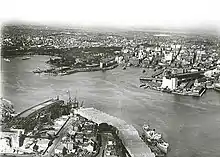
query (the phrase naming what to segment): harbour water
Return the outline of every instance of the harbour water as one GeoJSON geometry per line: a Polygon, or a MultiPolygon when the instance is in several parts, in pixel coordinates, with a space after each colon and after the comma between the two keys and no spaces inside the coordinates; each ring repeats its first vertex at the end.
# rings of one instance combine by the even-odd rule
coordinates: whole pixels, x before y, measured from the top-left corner
{"type": "Polygon", "coordinates": [[[209,90],[200,98],[185,96],[181,96],[149,90],[139,89],[139,77],[143,69],[135,68],[128,68],[125,70],[119,67],[115,69],[104,72],[103,71],[76,73],[71,75],[61,76],[53,76],[32,73],[37,67],[44,68],[50,66],[45,64],[45,60],[50,58],[47,56],[35,56],[28,60],[22,60],[22,57],[12,58],[11,62],[7,62],[2,59],[1,62],[2,66],[1,73],[2,92],[5,98],[11,101],[16,105],[14,107],[17,113],[31,106],[58,95],[65,100],[68,96],[67,91],[70,90],[72,95],[77,94],[78,100],[84,100],[85,107],[94,107],[107,113],[125,120],[128,124],[132,124],[140,132],[143,123],[149,121],[152,127],[156,128],[157,131],[163,133],[165,140],[170,143],[171,151],[167,157],[220,157],[220,149],[220,93],[213,90],[209,90]]]}

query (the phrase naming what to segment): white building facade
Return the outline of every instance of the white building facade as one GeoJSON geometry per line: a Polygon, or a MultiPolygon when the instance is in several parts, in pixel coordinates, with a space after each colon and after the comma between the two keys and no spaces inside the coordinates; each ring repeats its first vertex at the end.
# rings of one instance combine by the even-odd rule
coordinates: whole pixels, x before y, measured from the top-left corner
{"type": "Polygon", "coordinates": [[[170,79],[165,77],[164,75],[162,82],[161,88],[167,88],[171,90],[172,90],[176,89],[178,81],[178,79],[176,78],[170,78],[170,79]]]}

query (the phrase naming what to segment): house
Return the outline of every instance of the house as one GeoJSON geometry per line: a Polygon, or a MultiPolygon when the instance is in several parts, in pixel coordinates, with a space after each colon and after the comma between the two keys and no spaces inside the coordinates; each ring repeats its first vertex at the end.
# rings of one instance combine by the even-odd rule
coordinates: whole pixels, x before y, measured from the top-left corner
{"type": "Polygon", "coordinates": [[[56,153],[54,154],[61,154],[63,150],[64,146],[62,144],[60,145],[59,146],[55,148],[54,152],[56,153]]]}
{"type": "Polygon", "coordinates": [[[77,132],[75,136],[75,141],[78,142],[83,143],[84,135],[82,132],[77,132]]]}
{"type": "Polygon", "coordinates": [[[89,144],[84,147],[83,148],[87,150],[89,152],[93,152],[94,150],[94,145],[93,147],[92,143],[87,143],[89,144]]]}

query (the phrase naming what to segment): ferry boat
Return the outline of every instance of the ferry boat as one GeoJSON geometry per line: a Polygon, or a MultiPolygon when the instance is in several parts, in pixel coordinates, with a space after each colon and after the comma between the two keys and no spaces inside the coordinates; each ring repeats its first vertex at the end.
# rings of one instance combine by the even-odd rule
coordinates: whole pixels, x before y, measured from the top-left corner
{"type": "Polygon", "coordinates": [[[215,83],[214,86],[214,90],[215,90],[219,92],[220,92],[220,83],[215,83]]]}
{"type": "Polygon", "coordinates": [[[139,87],[144,89],[149,88],[150,88],[150,85],[147,83],[141,83],[139,86],[139,87]]]}
{"type": "Polygon", "coordinates": [[[22,60],[26,60],[30,59],[30,57],[23,57],[22,60]]]}
{"type": "Polygon", "coordinates": [[[138,86],[141,87],[145,87],[146,85],[146,83],[142,83],[138,86]]]}
{"type": "Polygon", "coordinates": [[[9,62],[11,61],[7,58],[4,58],[4,61],[9,62]]]}
{"type": "Polygon", "coordinates": [[[154,152],[156,157],[162,157],[166,156],[169,150],[169,143],[165,142],[163,138],[161,133],[156,132],[155,129],[150,128],[150,127],[151,126],[144,124],[142,128],[143,128],[143,133],[141,138],[142,138],[147,145],[148,145],[152,152],[154,152]]]}
{"type": "Polygon", "coordinates": [[[173,91],[168,88],[164,88],[160,91],[168,93],[173,93],[171,92],[173,91]]]}

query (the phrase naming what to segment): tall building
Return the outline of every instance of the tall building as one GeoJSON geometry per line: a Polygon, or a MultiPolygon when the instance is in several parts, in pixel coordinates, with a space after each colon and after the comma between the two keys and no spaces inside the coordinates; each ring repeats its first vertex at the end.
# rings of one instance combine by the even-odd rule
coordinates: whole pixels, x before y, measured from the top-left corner
{"type": "Polygon", "coordinates": [[[167,88],[171,90],[173,90],[177,88],[178,80],[178,79],[174,77],[170,78],[166,78],[165,75],[163,78],[161,87],[163,88],[167,88]]]}
{"type": "Polygon", "coordinates": [[[103,68],[103,62],[100,62],[100,68],[103,68]]]}
{"type": "Polygon", "coordinates": [[[163,74],[164,76],[162,80],[162,83],[161,88],[167,88],[171,90],[173,90],[177,88],[178,80],[178,78],[174,77],[171,76],[172,72],[171,70],[165,70],[163,74]]]}

